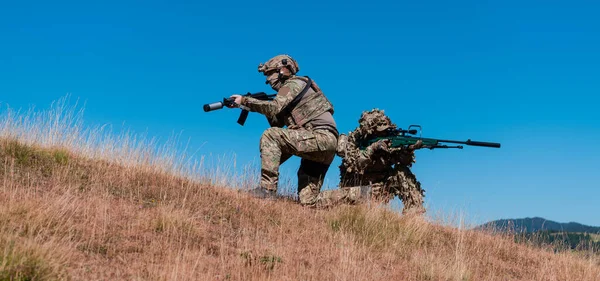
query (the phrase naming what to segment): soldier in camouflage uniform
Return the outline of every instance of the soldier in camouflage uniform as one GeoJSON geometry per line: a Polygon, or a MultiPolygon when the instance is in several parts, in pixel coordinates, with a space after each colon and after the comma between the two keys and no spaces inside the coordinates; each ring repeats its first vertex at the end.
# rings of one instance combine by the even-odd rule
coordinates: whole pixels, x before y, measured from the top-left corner
{"type": "Polygon", "coordinates": [[[258,66],[258,70],[266,76],[266,82],[278,93],[272,101],[264,101],[245,96],[235,95],[230,96],[238,106],[265,115],[271,127],[262,134],[260,141],[261,165],[260,187],[249,192],[260,197],[273,197],[277,192],[280,165],[294,155],[302,158],[298,173],[298,195],[301,205],[311,205],[315,204],[328,169],[336,154],[338,134],[337,127],[333,117],[334,107],[325,96],[316,83],[309,78],[295,75],[300,70],[297,62],[288,55],[279,55],[258,66]]]}
{"type": "Polygon", "coordinates": [[[414,150],[422,147],[420,142],[412,146],[401,148],[389,148],[387,141],[379,141],[372,144],[362,151],[358,147],[362,141],[386,135],[386,131],[397,127],[381,110],[376,109],[363,113],[359,121],[359,127],[347,135],[342,134],[339,139],[337,154],[343,158],[340,168],[340,189],[322,192],[319,196],[319,206],[325,207],[343,203],[357,203],[366,196],[387,203],[395,196],[399,196],[404,205],[403,213],[424,213],[423,200],[424,192],[415,176],[409,169],[414,161],[414,150]]]}

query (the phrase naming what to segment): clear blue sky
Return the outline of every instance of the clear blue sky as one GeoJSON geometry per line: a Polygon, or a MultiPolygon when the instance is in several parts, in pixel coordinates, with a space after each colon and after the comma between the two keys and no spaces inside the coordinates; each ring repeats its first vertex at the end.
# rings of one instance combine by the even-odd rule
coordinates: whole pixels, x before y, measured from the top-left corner
{"type": "MultiPolygon", "coordinates": [[[[203,155],[237,154],[238,166],[259,159],[258,141],[267,124],[263,116],[251,115],[245,127],[236,124],[239,109],[204,113],[201,105],[235,93],[270,91],[256,68],[258,63],[283,52],[291,55],[300,63],[300,74],[311,76],[335,105],[335,117],[341,132],[353,130],[363,109],[383,108],[400,127],[421,123],[426,137],[501,142],[502,149],[467,147],[463,150],[418,151],[414,171],[426,191],[426,203],[432,212],[461,212],[480,221],[504,218],[540,216],[562,222],[573,221],[600,226],[600,174],[597,167],[600,154],[600,97],[600,5],[595,1],[295,1],[97,1],[4,1],[0,6],[0,101],[17,108],[33,105],[41,109],[68,93],[85,101],[87,124],[126,124],[134,130],[165,138],[178,131],[203,155]]],[[[336,159],[328,177],[328,188],[334,188],[338,176],[336,159]]],[[[293,158],[281,168],[293,177],[299,162],[293,158]]]]}

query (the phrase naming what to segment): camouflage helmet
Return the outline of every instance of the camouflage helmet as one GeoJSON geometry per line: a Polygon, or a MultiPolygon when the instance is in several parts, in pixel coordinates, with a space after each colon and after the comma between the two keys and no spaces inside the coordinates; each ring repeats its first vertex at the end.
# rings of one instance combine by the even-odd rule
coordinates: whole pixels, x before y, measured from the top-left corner
{"type": "Polygon", "coordinates": [[[298,64],[292,57],[288,55],[282,54],[283,55],[278,55],[270,59],[265,63],[260,63],[258,67],[258,71],[266,75],[269,71],[278,70],[284,67],[288,68],[292,75],[296,74],[299,70],[298,64]]]}
{"type": "Polygon", "coordinates": [[[381,132],[385,131],[389,129],[396,129],[396,125],[392,123],[389,117],[385,115],[384,111],[379,109],[371,109],[373,110],[363,112],[359,120],[359,126],[357,130],[361,135],[365,136],[373,134],[377,132],[381,132]]]}

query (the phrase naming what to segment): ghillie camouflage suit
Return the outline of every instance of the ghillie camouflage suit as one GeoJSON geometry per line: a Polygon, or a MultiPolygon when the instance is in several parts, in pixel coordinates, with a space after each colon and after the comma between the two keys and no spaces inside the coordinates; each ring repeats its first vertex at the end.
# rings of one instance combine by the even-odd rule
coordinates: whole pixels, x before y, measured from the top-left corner
{"type": "Polygon", "coordinates": [[[259,72],[263,72],[267,79],[266,83],[278,92],[273,101],[263,101],[248,97],[242,97],[241,105],[247,107],[250,111],[262,113],[266,116],[271,127],[264,132],[260,140],[261,166],[260,187],[250,192],[261,197],[271,197],[276,194],[277,189],[280,165],[294,155],[302,158],[298,173],[298,195],[301,205],[314,205],[317,200],[324,178],[336,154],[338,133],[333,116],[333,106],[325,96],[316,83],[308,78],[294,75],[299,71],[298,63],[287,55],[278,55],[263,64],[259,64],[259,72]],[[281,71],[285,68],[290,71],[281,71]]]}
{"type": "Polygon", "coordinates": [[[340,189],[321,192],[318,199],[320,207],[327,207],[342,203],[352,204],[363,200],[365,196],[375,200],[387,203],[395,196],[399,197],[404,205],[403,213],[421,213],[425,212],[423,205],[424,191],[410,168],[415,161],[414,151],[419,145],[405,148],[389,148],[385,141],[379,141],[372,144],[363,150],[359,150],[359,144],[364,140],[385,135],[387,129],[396,129],[396,125],[386,116],[382,110],[374,109],[363,113],[359,121],[359,126],[347,135],[341,134],[338,146],[338,155],[343,158],[340,168],[340,189]]]}

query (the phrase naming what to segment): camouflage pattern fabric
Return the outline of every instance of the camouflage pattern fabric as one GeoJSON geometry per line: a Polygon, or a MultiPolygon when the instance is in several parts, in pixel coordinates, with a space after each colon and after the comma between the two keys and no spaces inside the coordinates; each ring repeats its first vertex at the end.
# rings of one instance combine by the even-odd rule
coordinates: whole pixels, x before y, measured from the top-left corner
{"type": "Polygon", "coordinates": [[[386,192],[390,195],[394,195],[399,197],[404,204],[403,213],[411,213],[409,212],[421,213],[426,212],[423,205],[424,191],[421,187],[420,182],[418,182],[415,176],[407,166],[399,166],[394,169],[394,173],[387,179],[385,188],[383,190],[382,195],[385,196],[386,192]]]}
{"type": "Polygon", "coordinates": [[[341,204],[355,204],[359,203],[361,199],[361,195],[364,196],[361,192],[361,186],[355,187],[343,187],[338,189],[332,190],[328,190],[320,192],[314,200],[309,206],[319,208],[326,208],[335,206],[341,204]]]}
{"type": "Polygon", "coordinates": [[[274,90],[279,91],[281,87],[283,82],[291,75],[296,74],[299,70],[298,64],[291,56],[283,54],[284,55],[278,55],[270,59],[265,63],[260,63],[258,67],[258,71],[264,74],[266,78],[266,83],[270,85],[274,90]],[[289,73],[286,73],[283,69],[289,70],[289,73]]]}
{"type": "Polygon", "coordinates": [[[290,127],[301,127],[308,123],[312,120],[327,112],[333,112],[333,106],[320,90],[313,80],[312,86],[306,93],[296,107],[289,112],[282,112],[304,88],[307,84],[307,80],[303,77],[294,76],[285,81],[275,97],[272,101],[263,101],[248,97],[243,99],[242,104],[247,107],[252,111],[262,113],[270,120],[278,120],[278,122],[269,122],[274,124],[277,123],[290,127]]]}
{"type": "Polygon", "coordinates": [[[298,171],[298,193],[301,204],[311,205],[314,204],[323,182],[328,167],[334,159],[337,145],[337,139],[334,134],[326,130],[315,130],[297,129],[293,130],[280,128],[269,128],[263,134],[260,141],[261,163],[261,176],[260,185],[266,189],[276,191],[277,189],[280,165],[293,155],[299,156],[303,159],[300,167],[298,171]]]}
{"type": "Polygon", "coordinates": [[[297,73],[300,69],[298,63],[290,56],[285,54],[281,54],[274,57],[270,59],[264,63],[260,63],[258,67],[258,71],[266,74],[272,71],[277,71],[283,67],[287,67],[290,71],[293,74],[297,73]]]}
{"type": "Polygon", "coordinates": [[[359,127],[347,135],[341,135],[339,139],[337,154],[343,158],[340,168],[340,191],[333,193],[321,194],[320,197],[323,202],[322,206],[331,206],[342,203],[355,202],[360,201],[351,197],[359,186],[367,185],[371,187],[371,198],[386,203],[397,196],[401,199],[404,205],[403,213],[421,213],[425,211],[423,204],[424,191],[414,175],[409,169],[415,161],[414,151],[406,148],[389,148],[385,142],[381,141],[372,144],[364,150],[358,149],[358,143],[366,139],[384,135],[386,129],[395,129],[396,127],[382,110],[374,109],[363,113],[359,121],[359,127]]]}
{"type": "Polygon", "coordinates": [[[263,64],[259,65],[258,71],[263,73],[271,87],[278,92],[273,101],[263,101],[248,97],[243,97],[241,103],[251,111],[260,113],[266,116],[271,127],[264,132],[260,141],[261,163],[261,187],[271,191],[277,191],[280,165],[294,155],[302,158],[298,173],[298,196],[302,205],[314,205],[329,167],[336,154],[338,132],[332,116],[333,112],[333,106],[313,80],[308,88],[308,78],[295,76],[299,68],[298,63],[287,55],[278,55],[263,64]],[[292,108],[288,108],[291,103],[307,86],[307,90],[298,102],[292,108]],[[284,74],[283,68],[287,68],[291,74],[284,74]]]}

